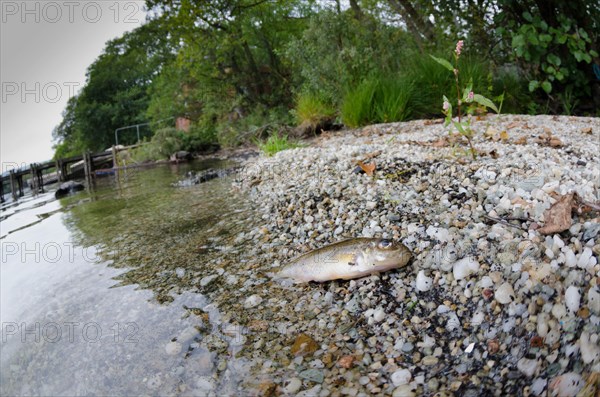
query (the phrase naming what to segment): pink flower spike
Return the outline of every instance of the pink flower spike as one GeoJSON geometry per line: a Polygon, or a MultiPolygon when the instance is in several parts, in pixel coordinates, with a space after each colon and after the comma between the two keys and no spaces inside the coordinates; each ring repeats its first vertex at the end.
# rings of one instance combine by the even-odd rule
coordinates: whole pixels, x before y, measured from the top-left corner
{"type": "Polygon", "coordinates": [[[459,40],[457,43],[455,51],[457,56],[460,56],[464,43],[464,41],[463,40],[459,40]]]}
{"type": "Polygon", "coordinates": [[[468,94],[468,99],[469,101],[473,101],[474,97],[474,92],[472,91],[471,90],[468,94]]]}
{"type": "Polygon", "coordinates": [[[444,111],[448,111],[448,110],[450,106],[449,102],[445,101],[443,103],[443,109],[444,111]]]}

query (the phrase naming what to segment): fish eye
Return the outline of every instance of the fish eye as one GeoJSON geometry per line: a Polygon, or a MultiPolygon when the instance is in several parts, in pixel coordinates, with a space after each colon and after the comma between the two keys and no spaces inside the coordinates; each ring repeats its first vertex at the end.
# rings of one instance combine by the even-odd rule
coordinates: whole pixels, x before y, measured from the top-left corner
{"type": "Polygon", "coordinates": [[[392,241],[384,239],[379,242],[378,247],[382,249],[387,249],[391,248],[393,244],[392,241]]]}

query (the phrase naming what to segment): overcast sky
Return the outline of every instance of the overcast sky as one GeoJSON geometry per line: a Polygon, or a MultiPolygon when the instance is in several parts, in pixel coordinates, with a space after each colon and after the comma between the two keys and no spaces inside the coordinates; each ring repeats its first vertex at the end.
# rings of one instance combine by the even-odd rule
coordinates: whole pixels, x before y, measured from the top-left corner
{"type": "Polygon", "coordinates": [[[61,115],[70,96],[84,86],[86,69],[101,53],[107,41],[135,28],[145,20],[144,1],[16,1],[0,0],[0,78],[1,82],[0,115],[0,160],[3,171],[23,163],[38,162],[50,159],[53,154],[52,130],[62,120],[61,115]]]}

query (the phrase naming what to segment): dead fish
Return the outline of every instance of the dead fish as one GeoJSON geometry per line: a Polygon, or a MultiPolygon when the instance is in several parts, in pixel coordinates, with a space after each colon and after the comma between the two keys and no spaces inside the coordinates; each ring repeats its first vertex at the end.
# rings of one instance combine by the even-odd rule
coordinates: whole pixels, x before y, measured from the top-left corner
{"type": "Polygon", "coordinates": [[[291,279],[297,283],[313,281],[322,282],[337,279],[352,279],[405,266],[411,258],[411,254],[407,247],[400,243],[395,243],[390,240],[374,238],[355,238],[338,242],[312,251],[296,258],[283,268],[275,277],[282,279],[291,279]]]}

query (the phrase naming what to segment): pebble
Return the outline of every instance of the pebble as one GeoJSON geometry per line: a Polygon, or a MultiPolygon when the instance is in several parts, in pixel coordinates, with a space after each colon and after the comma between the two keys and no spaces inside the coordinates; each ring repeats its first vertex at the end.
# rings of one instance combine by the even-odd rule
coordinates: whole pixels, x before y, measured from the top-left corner
{"type": "Polygon", "coordinates": [[[303,371],[302,371],[298,374],[300,378],[301,378],[317,383],[322,383],[324,379],[324,375],[323,370],[317,369],[308,369],[303,371]]]}
{"type": "Polygon", "coordinates": [[[423,270],[420,270],[416,278],[416,287],[419,291],[424,292],[429,291],[431,288],[433,283],[433,279],[429,277],[426,276],[423,270]]]}
{"type": "Polygon", "coordinates": [[[244,305],[245,308],[252,308],[257,306],[261,304],[263,300],[261,296],[257,295],[251,295],[245,300],[244,305]]]}
{"type": "Polygon", "coordinates": [[[405,342],[402,346],[402,351],[408,353],[412,351],[414,347],[414,345],[413,344],[409,342],[405,342]]]}
{"type": "Polygon", "coordinates": [[[578,312],[580,306],[581,296],[578,288],[574,286],[569,286],[565,292],[565,303],[568,310],[572,313],[578,312]]]}
{"type": "Polygon", "coordinates": [[[521,373],[528,377],[532,377],[536,372],[538,368],[539,364],[538,360],[533,359],[521,358],[517,363],[517,367],[521,373]]]}
{"type": "Polygon", "coordinates": [[[410,371],[406,369],[401,369],[396,371],[391,375],[391,380],[395,387],[402,385],[407,384],[411,381],[412,375],[410,371]]]}
{"type": "Polygon", "coordinates": [[[515,296],[513,287],[510,283],[505,282],[496,289],[494,296],[497,301],[502,304],[508,304],[512,302],[515,296]]]}
{"type": "Polygon", "coordinates": [[[288,380],[286,385],[283,389],[284,394],[291,394],[291,395],[295,394],[301,389],[302,385],[302,381],[298,378],[295,377],[288,380]]]}
{"type": "Polygon", "coordinates": [[[416,396],[416,394],[409,385],[401,385],[394,389],[392,393],[392,397],[411,397],[416,396]]]}
{"type": "Polygon", "coordinates": [[[478,261],[472,257],[466,257],[454,263],[453,268],[453,275],[456,280],[461,280],[467,277],[473,273],[478,271],[480,266],[478,261]]]}
{"type": "Polygon", "coordinates": [[[564,397],[575,397],[579,391],[583,388],[584,382],[580,374],[572,372],[568,372],[563,374],[552,379],[549,386],[550,391],[559,396],[564,397]]]}
{"type": "Polygon", "coordinates": [[[598,287],[590,287],[588,291],[587,298],[587,305],[590,311],[594,313],[596,315],[600,316],[600,288],[598,287]]]}
{"type": "Polygon", "coordinates": [[[582,361],[587,364],[600,361],[600,342],[597,334],[590,335],[590,334],[586,332],[582,332],[579,341],[579,346],[581,354],[582,361]]]}
{"type": "Polygon", "coordinates": [[[206,286],[212,282],[217,278],[218,278],[218,275],[210,275],[205,277],[200,280],[200,284],[202,287],[206,286]]]}
{"type": "Polygon", "coordinates": [[[439,360],[437,357],[433,356],[426,356],[421,360],[421,364],[427,366],[432,366],[437,364],[439,360]]]}
{"type": "Polygon", "coordinates": [[[386,314],[382,307],[378,307],[373,313],[373,318],[375,322],[380,322],[384,320],[386,316],[386,314]]]}
{"type": "Polygon", "coordinates": [[[165,347],[165,350],[168,355],[176,355],[178,354],[182,351],[182,347],[181,343],[174,341],[170,341],[172,342],[167,343],[165,347]]]}

